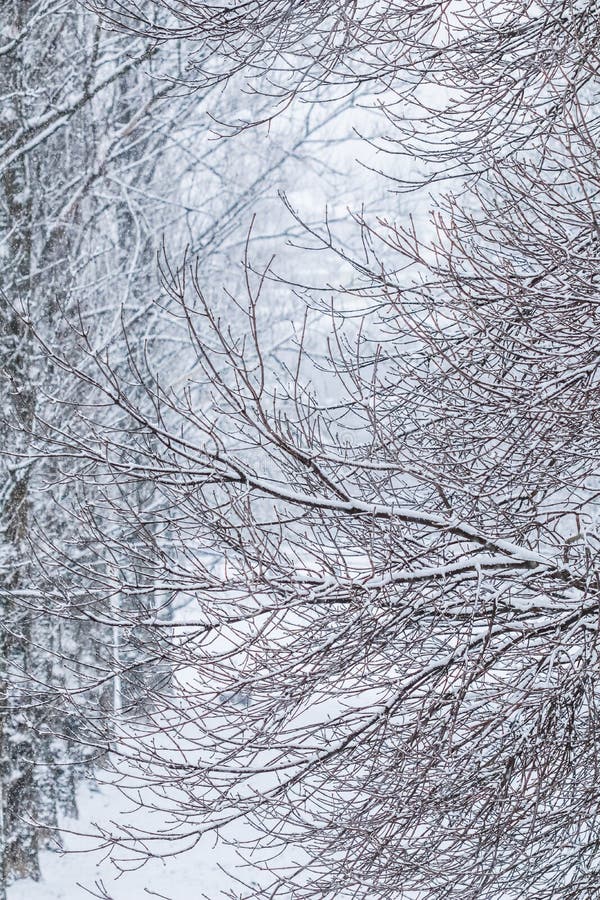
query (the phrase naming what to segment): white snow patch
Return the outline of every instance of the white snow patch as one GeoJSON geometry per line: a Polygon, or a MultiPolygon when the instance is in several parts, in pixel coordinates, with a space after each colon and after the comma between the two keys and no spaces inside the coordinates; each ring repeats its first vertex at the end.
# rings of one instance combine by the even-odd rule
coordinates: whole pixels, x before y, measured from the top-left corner
{"type": "MultiPolygon", "coordinates": [[[[200,900],[204,897],[217,898],[224,896],[225,890],[234,886],[235,882],[219,866],[225,866],[232,872],[240,862],[233,849],[208,836],[194,849],[175,857],[164,860],[152,860],[140,869],[121,874],[105,851],[90,849],[90,840],[75,834],[66,833],[63,839],[66,853],[45,851],[40,854],[42,881],[36,882],[25,878],[8,887],[7,900],[83,900],[102,895],[101,884],[110,900],[142,900],[159,897],[169,900],[200,900]]],[[[97,789],[86,785],[79,793],[80,819],[61,822],[65,829],[84,832],[91,830],[90,823],[123,822],[128,803],[115,787],[105,786],[97,789]]],[[[143,813],[137,811],[134,824],[143,828],[143,813]]],[[[253,881],[245,867],[239,874],[245,881],[253,881]]]]}

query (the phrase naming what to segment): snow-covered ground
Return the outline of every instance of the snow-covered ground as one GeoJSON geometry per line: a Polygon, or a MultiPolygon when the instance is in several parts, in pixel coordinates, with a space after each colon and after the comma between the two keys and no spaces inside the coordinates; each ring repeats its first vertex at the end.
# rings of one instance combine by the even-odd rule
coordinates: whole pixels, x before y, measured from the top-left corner
{"type": "MultiPolygon", "coordinates": [[[[67,832],[63,839],[67,853],[45,852],[41,853],[42,881],[36,882],[26,879],[13,884],[8,890],[8,900],[87,900],[91,897],[107,897],[111,900],[143,900],[151,898],[165,898],[169,900],[200,900],[206,896],[211,899],[221,897],[228,886],[235,886],[235,882],[222,871],[220,865],[232,870],[240,863],[233,850],[210,839],[189,852],[165,861],[153,860],[141,868],[121,875],[105,852],[88,850],[89,840],[67,832]]],[[[66,820],[63,824],[66,829],[86,831],[92,822],[100,824],[116,820],[121,821],[129,804],[114,787],[106,786],[99,788],[84,787],[80,792],[79,803],[81,815],[79,820],[66,820]]],[[[136,824],[143,825],[139,812],[136,816],[136,824]]],[[[246,868],[243,875],[249,876],[246,868]]]]}

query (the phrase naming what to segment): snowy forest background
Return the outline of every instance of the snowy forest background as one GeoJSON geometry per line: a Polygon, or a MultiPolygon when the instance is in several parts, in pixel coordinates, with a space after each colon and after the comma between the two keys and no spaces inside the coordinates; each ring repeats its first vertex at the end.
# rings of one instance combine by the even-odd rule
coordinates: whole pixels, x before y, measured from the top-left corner
{"type": "Polygon", "coordinates": [[[0,900],[235,897],[376,900],[581,900],[597,898],[600,868],[599,567],[600,415],[598,273],[600,16],[596,0],[248,0],[242,3],[192,0],[2,0],[0,21],[0,900]]]}

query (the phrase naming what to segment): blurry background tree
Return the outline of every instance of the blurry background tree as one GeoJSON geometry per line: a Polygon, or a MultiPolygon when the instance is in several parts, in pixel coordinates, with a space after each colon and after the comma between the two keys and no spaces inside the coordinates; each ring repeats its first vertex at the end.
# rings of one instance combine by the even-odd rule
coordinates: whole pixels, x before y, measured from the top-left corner
{"type": "MultiPolygon", "coordinates": [[[[33,341],[28,322],[33,316],[45,333],[65,342],[66,352],[77,352],[56,319],[84,290],[114,290],[123,272],[139,279],[141,264],[130,254],[127,261],[110,259],[99,238],[115,215],[103,194],[113,178],[135,179],[140,174],[123,165],[124,148],[132,131],[152,133],[163,148],[177,110],[161,123],[156,111],[171,88],[138,78],[140,69],[150,67],[150,55],[142,43],[101,33],[99,25],[73,2],[15,2],[5,3],[1,14],[3,115],[1,156],[2,252],[2,463],[4,483],[2,506],[2,763],[1,892],[14,877],[38,876],[38,847],[56,842],[56,810],[74,813],[77,765],[85,758],[86,733],[81,718],[68,700],[68,689],[85,690],[90,667],[98,667],[94,636],[81,630],[75,609],[63,606],[36,557],[32,536],[34,527],[66,537],[71,529],[68,512],[49,505],[31,449],[35,415],[44,417],[57,397],[70,394],[33,341]],[[138,90],[117,122],[107,118],[124,85],[137,79],[138,90]],[[64,664],[76,655],[76,669],[64,664]]],[[[141,162],[147,171],[157,164],[150,155],[141,162]]],[[[112,316],[124,298],[116,297],[110,305],[112,316]]]]}

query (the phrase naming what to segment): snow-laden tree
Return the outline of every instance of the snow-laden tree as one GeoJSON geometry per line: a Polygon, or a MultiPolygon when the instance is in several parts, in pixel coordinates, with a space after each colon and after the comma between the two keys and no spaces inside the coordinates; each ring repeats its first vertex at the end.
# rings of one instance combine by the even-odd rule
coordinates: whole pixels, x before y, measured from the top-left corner
{"type": "MultiPolygon", "coordinates": [[[[81,409],[93,420],[97,389],[65,374],[44,348],[59,348],[73,366],[83,359],[78,337],[85,332],[99,358],[109,353],[120,378],[131,381],[127,352],[110,350],[123,328],[131,350],[152,347],[169,334],[156,299],[156,252],[163,245],[177,255],[190,243],[206,271],[217,278],[241,253],[246,225],[242,215],[257,198],[264,206],[275,192],[280,170],[307,155],[332,113],[301,120],[289,138],[250,134],[239,151],[214,139],[214,122],[205,111],[210,88],[191,93],[180,88],[185,57],[177,42],[162,48],[143,38],[108,31],[75,0],[9,0],[0,11],[0,235],[2,283],[0,298],[0,427],[2,431],[0,527],[0,794],[0,897],[13,878],[38,875],[38,848],[57,843],[57,813],[75,813],[75,789],[86,764],[104,764],[107,746],[115,734],[114,718],[136,711],[143,720],[147,687],[167,685],[171,664],[137,620],[146,613],[160,617],[163,594],[148,572],[140,573],[134,593],[118,586],[105,604],[84,565],[88,541],[75,512],[77,486],[63,479],[62,460],[48,457],[41,437],[51,430],[75,442],[83,429],[81,409]],[[41,553],[43,544],[77,547],[75,566],[62,565],[57,579],[41,553]]],[[[120,568],[134,547],[140,558],[153,558],[157,547],[129,521],[107,524],[115,548],[92,573],[121,585],[120,568]]],[[[173,378],[185,367],[181,344],[171,342],[161,357],[173,378]]],[[[153,485],[139,485],[135,495],[126,497],[132,514],[155,494],[153,485]]],[[[105,488],[112,503],[125,497],[117,479],[105,488]]],[[[230,108],[236,98],[221,97],[211,109],[230,108]]],[[[272,214],[269,231],[278,232],[282,218],[272,214]]],[[[127,427],[127,419],[117,414],[114,428],[127,427]]]]}
{"type": "MultiPolygon", "coordinates": [[[[68,308],[76,291],[89,290],[100,281],[112,286],[118,273],[98,239],[113,214],[106,215],[106,187],[111,178],[133,179],[120,160],[131,133],[145,127],[164,137],[165,125],[150,120],[168,89],[145,82],[118,121],[109,121],[110,108],[122,85],[150,64],[150,55],[139,41],[103,34],[98,24],[74,2],[6,2],[0,14],[2,107],[0,181],[2,272],[0,363],[2,403],[2,456],[1,553],[2,641],[0,891],[15,877],[38,876],[38,847],[55,841],[56,810],[73,813],[76,765],[83,759],[79,747],[85,739],[80,720],[68,700],[68,688],[82,687],[77,669],[63,667],[63,657],[75,644],[81,661],[97,658],[93,643],[70,619],[70,611],[59,604],[50,617],[52,587],[36,556],[31,534],[34,525],[50,534],[69,534],[69,517],[55,507],[50,511],[31,446],[35,416],[45,417],[57,393],[70,394],[34,343],[28,322],[34,318],[45,334],[70,343],[57,322],[58,311],[68,308]],[[102,141],[95,139],[98,128],[104,133],[102,141]]],[[[135,272],[133,251],[126,265],[135,272]]]]}
{"type": "MultiPolygon", "coordinates": [[[[37,553],[35,531],[67,541],[74,534],[68,487],[51,503],[45,486],[56,465],[35,454],[33,440],[40,423],[56,419],[57,401],[62,402],[59,426],[68,434],[72,425],[66,411],[85,399],[78,384],[66,382],[32,337],[32,321],[43,336],[76,358],[78,351],[64,323],[76,300],[83,321],[93,321],[98,346],[110,341],[115,321],[126,323],[132,341],[150,327],[149,299],[155,294],[155,255],[166,227],[173,247],[185,246],[192,221],[206,214],[189,195],[190,150],[208,129],[207,122],[190,121],[203,97],[178,95],[149,42],[107,33],[77,2],[9,0],[0,11],[0,235],[2,283],[0,298],[1,495],[0,510],[1,683],[0,720],[0,896],[13,878],[38,875],[38,846],[56,843],[56,812],[75,812],[75,787],[84,761],[98,755],[98,738],[105,734],[113,700],[112,630],[81,617],[85,583],[73,604],[58,596],[37,553]],[[86,722],[83,713],[90,690],[107,714],[86,722]]],[[[166,56],[170,74],[178,73],[177,47],[166,56]]]]}
{"type": "Polygon", "coordinates": [[[322,4],[250,4],[234,11],[183,1],[167,6],[189,32],[226,56],[201,59],[197,82],[213,73],[270,60],[270,77],[287,98],[316,83],[380,83],[386,147],[427,161],[427,178],[450,179],[438,192],[429,228],[422,234],[408,221],[356,215],[357,252],[338,245],[330,227],[308,229],[313,244],[332,258],[335,274],[319,290],[296,268],[287,279],[306,309],[292,341],[274,356],[260,294],[285,283],[249,254],[245,298],[230,302],[245,323],[216,310],[201,266],[163,267],[164,306],[183,327],[194,358],[185,379],[175,379],[147,354],[130,347],[127,377],[91,347],[79,367],[55,353],[55,365],[93,385],[105,399],[77,444],[54,432],[54,452],[71,458],[70,473],[81,487],[80,520],[88,520],[86,573],[101,598],[117,590],[135,595],[149,576],[167,604],[189,601],[185,621],[166,626],[153,615],[131,613],[129,626],[146,628],[148,652],[168,660],[174,674],[168,691],[157,685],[148,722],[124,719],[112,759],[134,794],[142,784],[170,837],[123,831],[105,837],[140,855],[183,850],[209,831],[249,823],[247,855],[265,874],[259,889],[248,874],[247,895],[309,897],[593,898],[598,893],[598,761],[598,313],[598,17],[594,3],[322,4]],[[107,520],[136,530],[138,545],[111,542],[107,520]],[[108,578],[101,560],[118,549],[124,567],[108,578]],[[120,484],[118,499],[102,490],[107,481],[120,484]],[[292,66],[305,51],[311,65],[292,66]]]}

